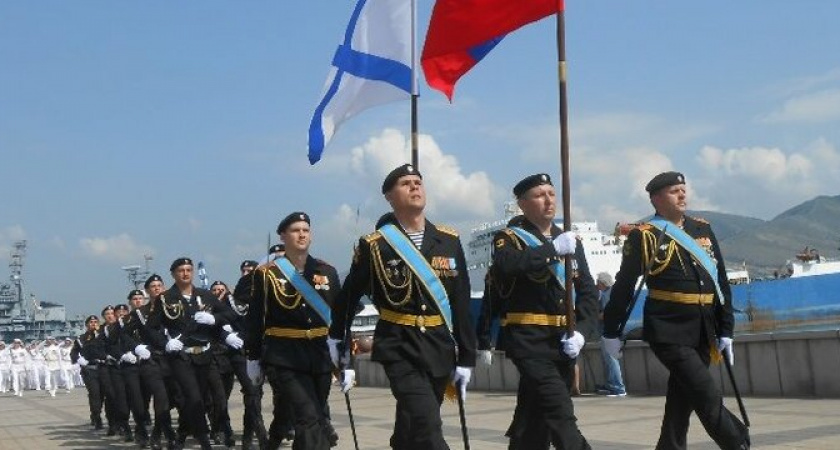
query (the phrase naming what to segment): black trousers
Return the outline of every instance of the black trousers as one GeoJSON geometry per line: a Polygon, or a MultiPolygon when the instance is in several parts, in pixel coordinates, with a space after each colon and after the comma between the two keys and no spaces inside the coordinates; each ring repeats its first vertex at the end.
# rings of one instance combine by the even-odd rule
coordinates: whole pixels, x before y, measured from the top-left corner
{"type": "Polygon", "coordinates": [[[292,409],[292,405],[283,396],[279,391],[272,388],[272,395],[273,417],[268,431],[270,439],[280,442],[287,433],[294,428],[294,413],[292,409]]]}
{"type": "Polygon", "coordinates": [[[511,439],[509,449],[533,450],[546,449],[549,441],[558,449],[571,450],[585,450],[592,449],[579,430],[570,393],[570,388],[573,377],[575,360],[565,359],[560,360],[538,359],[513,359],[520,374],[519,391],[513,421],[508,432],[511,439]]]}
{"type": "Polygon", "coordinates": [[[389,380],[392,394],[396,400],[396,408],[394,429],[390,442],[392,449],[399,450],[448,450],[449,448],[443,437],[440,407],[450,377],[433,377],[427,372],[417,368],[407,361],[383,362],[384,370],[389,380]]]}
{"type": "Polygon", "coordinates": [[[295,438],[292,446],[292,450],[328,450],[330,446],[327,428],[327,419],[324,412],[330,389],[331,377],[330,372],[320,373],[314,373],[299,371],[277,366],[267,365],[265,369],[265,374],[273,389],[288,401],[292,408],[294,415],[295,438]]]}
{"type": "Polygon", "coordinates": [[[154,359],[138,362],[139,371],[144,395],[143,407],[145,412],[148,416],[148,410],[149,402],[146,398],[153,399],[153,403],[155,416],[155,428],[160,429],[171,426],[170,404],[163,378],[158,362],[154,359]]]}
{"type": "Polygon", "coordinates": [[[82,368],[81,373],[88,395],[88,400],[91,417],[100,417],[103,405],[103,399],[99,373],[100,368],[94,365],[89,365],[82,368]]]}
{"type": "Polygon", "coordinates": [[[112,397],[113,417],[115,424],[127,424],[129,417],[128,399],[127,398],[125,380],[123,376],[123,372],[118,365],[109,365],[108,370],[110,380],[112,397]]]}
{"type": "Polygon", "coordinates": [[[225,389],[228,400],[232,391],[234,374],[239,382],[243,399],[244,406],[243,425],[244,429],[249,429],[257,431],[264,427],[262,418],[261,405],[262,391],[261,386],[253,384],[247,373],[247,361],[245,357],[230,357],[230,363],[232,367],[232,371],[228,377],[229,381],[225,381],[225,389]]]}
{"type": "Polygon", "coordinates": [[[100,392],[103,398],[106,418],[109,428],[117,425],[116,409],[115,404],[113,383],[111,381],[110,370],[110,366],[103,364],[97,365],[100,385],[100,392]]]}
{"type": "Polygon", "coordinates": [[[664,415],[657,450],[681,450],[687,448],[686,441],[691,413],[695,412],[709,435],[721,449],[738,449],[748,436],[748,432],[743,423],[724,406],[722,395],[709,372],[710,354],[708,346],[692,347],[682,345],[651,343],[650,347],[656,356],[670,372],[664,415]]]}
{"type": "Polygon", "coordinates": [[[207,436],[209,432],[205,411],[202,386],[208,384],[208,379],[214,378],[221,384],[211,355],[208,351],[201,355],[189,355],[179,352],[168,356],[168,361],[172,376],[178,386],[183,398],[182,407],[179,411],[180,425],[187,430],[180,430],[191,434],[197,438],[202,438],[207,436]]]}
{"type": "Polygon", "coordinates": [[[141,384],[140,379],[140,370],[136,364],[120,364],[119,369],[122,375],[125,389],[127,404],[134,419],[135,425],[140,429],[145,429],[145,422],[147,418],[147,413],[143,406],[143,401],[141,384]]]}

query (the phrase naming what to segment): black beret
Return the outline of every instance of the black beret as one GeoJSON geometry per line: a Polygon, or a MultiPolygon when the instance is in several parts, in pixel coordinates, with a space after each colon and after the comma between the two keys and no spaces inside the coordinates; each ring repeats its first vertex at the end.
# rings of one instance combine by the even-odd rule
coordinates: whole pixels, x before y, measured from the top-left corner
{"type": "Polygon", "coordinates": [[[382,194],[385,194],[393,188],[399,178],[409,175],[416,175],[422,179],[422,175],[412,164],[405,164],[396,168],[389,173],[384,180],[382,186],[382,194]]]}
{"type": "Polygon", "coordinates": [[[193,264],[192,260],[186,257],[182,257],[177,259],[172,263],[170,267],[170,271],[174,271],[177,268],[183,265],[188,265],[192,266],[193,264]]]}
{"type": "Polygon", "coordinates": [[[652,178],[646,185],[645,189],[648,193],[652,194],[662,188],[685,183],[685,178],[683,174],[678,172],[670,171],[661,173],[652,178]]]}
{"type": "MultiPolygon", "coordinates": [[[[258,266],[258,262],[253,260],[244,260],[240,265],[240,270],[244,270],[246,268],[255,268],[258,266]]],[[[269,252],[271,252],[271,249],[269,249],[269,252]]],[[[274,246],[271,247],[274,248],[274,246]]]]}
{"type": "Polygon", "coordinates": [[[114,307],[112,305],[108,305],[104,307],[101,312],[101,313],[104,318],[105,312],[109,311],[114,311],[114,307]]]}
{"type": "Polygon", "coordinates": [[[306,222],[307,224],[311,224],[310,217],[304,212],[293,212],[284,218],[279,224],[277,228],[277,233],[279,234],[283,232],[292,224],[297,222],[302,221],[306,222]]]}
{"type": "Polygon", "coordinates": [[[145,295],[143,291],[137,289],[130,291],[130,292],[127,297],[128,300],[131,300],[135,295],[139,295],[145,297],[145,295]]]}
{"type": "Polygon", "coordinates": [[[98,316],[94,315],[89,315],[85,320],[85,325],[89,324],[90,322],[94,320],[98,321],[99,320],[98,316]]]}
{"type": "Polygon", "coordinates": [[[115,312],[116,311],[121,311],[119,310],[129,311],[129,309],[128,305],[124,304],[119,304],[114,307],[115,312]]]}
{"type": "Polygon", "coordinates": [[[149,288],[150,284],[156,281],[161,281],[159,282],[163,283],[163,280],[161,276],[157,274],[153,274],[146,280],[144,284],[144,288],[149,288]]]}
{"type": "Polygon", "coordinates": [[[218,280],[212,283],[210,287],[212,288],[218,285],[224,286],[225,288],[226,289],[227,289],[227,285],[223,282],[218,280]]]}
{"type": "Polygon", "coordinates": [[[285,245],[283,244],[276,244],[271,246],[268,250],[269,253],[275,253],[284,252],[285,250],[285,245]]]}
{"type": "Polygon", "coordinates": [[[547,184],[553,186],[550,176],[547,174],[541,173],[537,174],[531,175],[523,179],[516,184],[513,189],[513,194],[518,198],[522,196],[526,192],[532,188],[538,186],[547,184]]]}

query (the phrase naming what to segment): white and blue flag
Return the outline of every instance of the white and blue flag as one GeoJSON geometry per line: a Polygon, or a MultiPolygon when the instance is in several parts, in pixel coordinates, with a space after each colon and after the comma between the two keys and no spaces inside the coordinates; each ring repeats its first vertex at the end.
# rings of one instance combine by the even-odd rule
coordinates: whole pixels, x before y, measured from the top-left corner
{"type": "Polygon", "coordinates": [[[199,261],[198,266],[198,277],[201,283],[202,288],[207,289],[209,288],[209,281],[203,261],[199,261]]]}
{"type": "Polygon", "coordinates": [[[382,104],[409,98],[415,86],[413,78],[412,0],[358,0],[346,30],[344,38],[333,58],[331,70],[326,83],[323,97],[316,108],[309,129],[308,157],[311,165],[320,160],[325,147],[343,122],[365,109],[382,104]]]}

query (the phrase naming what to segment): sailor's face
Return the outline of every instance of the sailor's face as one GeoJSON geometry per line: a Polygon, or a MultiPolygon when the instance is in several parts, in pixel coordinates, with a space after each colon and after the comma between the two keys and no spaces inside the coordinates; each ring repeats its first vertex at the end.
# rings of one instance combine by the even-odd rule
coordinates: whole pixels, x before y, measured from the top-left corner
{"type": "Polygon", "coordinates": [[[211,293],[218,298],[222,298],[226,291],[225,287],[222,285],[216,285],[211,288],[211,293]]]}
{"type": "Polygon", "coordinates": [[[163,283],[160,281],[152,281],[146,291],[149,293],[150,298],[155,298],[161,294],[164,290],[163,283]]]}
{"type": "Polygon", "coordinates": [[[687,193],[685,184],[679,184],[663,188],[651,195],[651,201],[656,211],[660,214],[667,217],[684,214],[687,208],[687,193]]]}
{"type": "Polygon", "coordinates": [[[115,310],[109,309],[103,313],[103,317],[106,324],[113,324],[116,320],[116,319],[114,311],[115,310]]]}
{"type": "Polygon", "coordinates": [[[518,200],[518,205],[522,210],[525,216],[531,220],[537,219],[544,220],[553,220],[556,213],[556,192],[553,186],[548,184],[538,186],[534,187],[525,192],[518,200]]]}
{"type": "Polygon", "coordinates": [[[291,224],[280,234],[287,249],[293,248],[299,251],[307,251],[311,244],[311,229],[309,224],[304,221],[299,221],[291,224]]]}
{"type": "Polygon", "coordinates": [[[98,328],[99,324],[98,320],[90,320],[87,325],[87,330],[90,331],[96,331],[98,328]]]}
{"type": "Polygon", "coordinates": [[[137,309],[144,305],[145,299],[145,297],[141,295],[134,295],[133,297],[132,295],[130,302],[133,309],[137,309]]]}
{"type": "Polygon", "coordinates": [[[399,178],[394,186],[384,195],[395,211],[412,210],[424,210],[426,203],[426,196],[423,181],[418,175],[406,175],[399,178]]]}
{"type": "Polygon", "coordinates": [[[188,264],[184,264],[175,268],[171,273],[174,280],[179,284],[191,284],[193,280],[193,266],[188,264]]]}

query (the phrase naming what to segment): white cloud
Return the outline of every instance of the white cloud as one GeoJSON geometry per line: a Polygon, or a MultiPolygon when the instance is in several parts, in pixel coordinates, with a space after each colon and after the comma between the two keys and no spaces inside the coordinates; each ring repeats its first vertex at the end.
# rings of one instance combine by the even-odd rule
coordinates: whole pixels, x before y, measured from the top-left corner
{"type": "Polygon", "coordinates": [[[153,248],[147,245],[138,243],[128,233],[123,233],[115,236],[101,238],[97,237],[91,238],[83,238],[79,240],[79,244],[85,254],[92,257],[100,259],[125,263],[140,260],[146,254],[154,254],[153,248]]]}
{"type": "Polygon", "coordinates": [[[820,123],[840,120],[840,88],[832,88],[816,92],[809,93],[790,98],[778,109],[758,119],[760,122],[769,123],[802,122],[820,123]]]}
{"type": "MultiPolygon", "coordinates": [[[[457,158],[450,154],[445,154],[430,135],[420,135],[418,139],[420,170],[424,177],[428,199],[428,213],[445,216],[448,221],[469,218],[481,218],[492,217],[495,213],[494,206],[501,193],[484,171],[464,173],[457,158]]],[[[400,131],[388,128],[378,136],[371,137],[364,145],[352,149],[350,166],[354,172],[379,190],[383,178],[394,168],[409,160],[409,142],[400,131]]]]}

